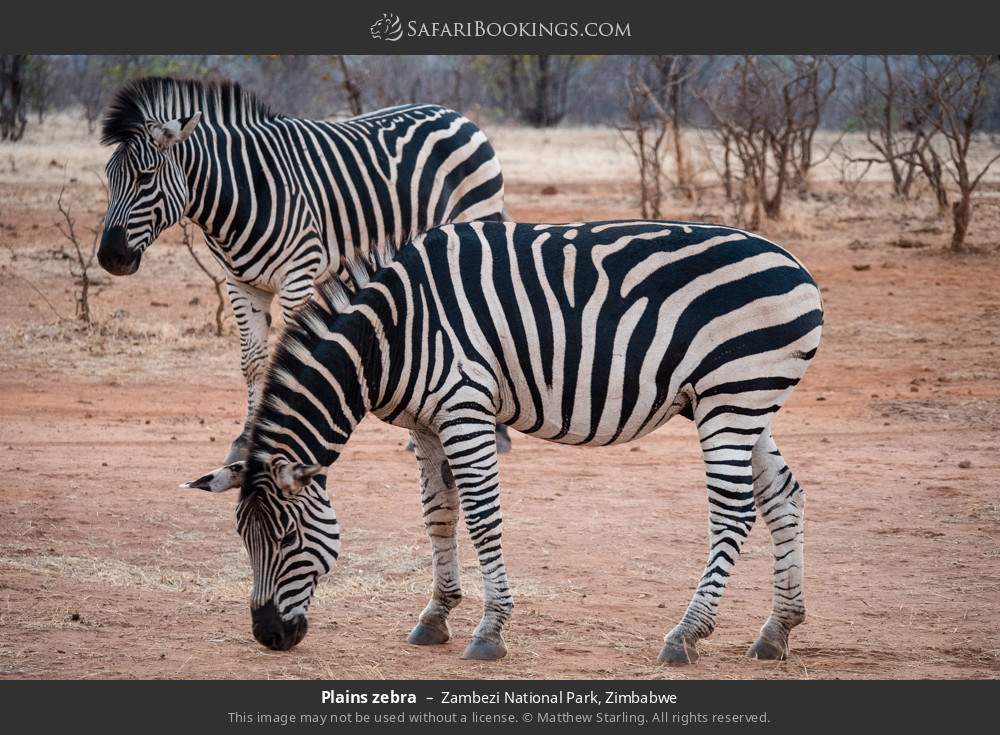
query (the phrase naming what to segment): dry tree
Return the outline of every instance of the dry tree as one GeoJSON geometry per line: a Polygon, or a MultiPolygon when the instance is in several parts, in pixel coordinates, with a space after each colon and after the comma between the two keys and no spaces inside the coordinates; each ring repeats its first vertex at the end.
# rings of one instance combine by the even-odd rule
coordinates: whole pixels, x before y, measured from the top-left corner
{"type": "Polygon", "coordinates": [[[780,220],[786,190],[794,186],[802,194],[807,189],[810,170],[831,154],[832,145],[823,156],[816,157],[815,135],[821,124],[824,109],[837,84],[838,64],[825,57],[765,57],[744,54],[707,80],[696,94],[711,118],[712,131],[723,150],[726,190],[750,228],[758,227],[763,217],[780,220]]]}
{"type": "Polygon", "coordinates": [[[55,225],[64,238],[74,247],[71,252],[62,251],[70,262],[70,271],[80,289],[75,293],[75,316],[89,328],[95,325],[91,309],[90,298],[97,295],[99,291],[90,292],[95,283],[91,271],[94,264],[103,229],[104,215],[100,215],[86,238],[78,232],[76,219],[72,213],[72,204],[65,202],[66,184],[60,190],[57,200],[57,208],[61,218],[55,225]]]}
{"type": "Polygon", "coordinates": [[[650,116],[648,109],[649,99],[648,88],[641,77],[636,64],[632,64],[627,73],[625,83],[625,114],[627,122],[616,127],[635,159],[638,167],[639,181],[639,200],[641,216],[645,219],[659,219],[661,215],[663,171],[665,152],[665,142],[668,130],[665,116],[650,116]]]}
{"type": "Polygon", "coordinates": [[[189,221],[185,220],[181,223],[182,241],[197,266],[212,282],[216,298],[215,323],[215,336],[224,336],[225,307],[226,303],[226,278],[217,271],[206,265],[198,255],[194,247],[193,225],[189,221]]]}
{"type": "Polygon", "coordinates": [[[669,179],[665,163],[669,152],[673,155],[675,176],[671,186],[691,201],[696,194],[691,167],[681,129],[684,88],[695,72],[693,60],[686,56],[655,56],[634,58],[626,72],[624,82],[624,110],[626,122],[616,127],[635,159],[638,167],[639,179],[640,208],[643,218],[660,218],[664,182],[669,179]]]}
{"type": "Polygon", "coordinates": [[[946,153],[938,153],[931,144],[925,148],[926,160],[920,160],[921,166],[938,195],[939,206],[942,202],[941,193],[944,189],[942,171],[947,174],[958,189],[958,199],[951,204],[953,225],[951,249],[962,252],[972,216],[972,195],[987,172],[1000,157],[1000,153],[996,153],[977,166],[972,159],[972,145],[976,141],[987,105],[995,91],[996,62],[994,57],[985,55],[956,55],[947,57],[925,56],[918,57],[919,74],[910,84],[909,90],[916,110],[945,142],[946,153]]]}
{"type": "Polygon", "coordinates": [[[854,157],[853,162],[859,164],[883,164],[888,167],[893,183],[893,195],[903,199],[910,198],[912,188],[922,168],[926,174],[932,170],[931,162],[937,158],[932,146],[933,132],[922,112],[924,105],[915,105],[909,82],[913,73],[903,62],[889,55],[879,55],[876,65],[869,66],[869,59],[865,57],[856,71],[858,86],[854,96],[846,102],[863,127],[866,140],[878,155],[870,157],[854,157]]]}
{"type": "Polygon", "coordinates": [[[853,156],[842,142],[832,149],[829,156],[832,167],[837,171],[839,184],[846,193],[849,201],[853,202],[857,201],[857,194],[861,184],[875,163],[883,163],[882,159],[874,158],[860,158],[853,156]]]}

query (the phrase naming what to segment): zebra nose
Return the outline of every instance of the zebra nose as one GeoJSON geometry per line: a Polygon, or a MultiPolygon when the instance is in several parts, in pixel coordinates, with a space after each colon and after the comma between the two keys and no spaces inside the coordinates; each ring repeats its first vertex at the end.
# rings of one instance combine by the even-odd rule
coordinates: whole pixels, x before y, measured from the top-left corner
{"type": "Polygon", "coordinates": [[[272,601],[259,608],[251,608],[252,625],[253,635],[258,642],[271,650],[286,651],[298,644],[306,636],[308,625],[306,617],[300,614],[287,621],[281,618],[276,607],[272,601]]]}
{"type": "Polygon", "coordinates": [[[141,256],[128,251],[126,232],[123,226],[113,226],[104,230],[97,256],[100,264],[106,271],[114,275],[130,275],[136,272],[140,264],[141,256]]]}

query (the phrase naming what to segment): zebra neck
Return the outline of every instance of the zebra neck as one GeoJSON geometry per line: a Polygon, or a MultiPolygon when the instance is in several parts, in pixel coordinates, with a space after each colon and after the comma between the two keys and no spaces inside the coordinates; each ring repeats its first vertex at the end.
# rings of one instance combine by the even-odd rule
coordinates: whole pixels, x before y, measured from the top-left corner
{"type": "Polygon", "coordinates": [[[262,167],[258,152],[264,126],[271,126],[272,120],[249,120],[237,122],[209,120],[200,124],[193,135],[179,146],[177,155],[187,181],[188,199],[184,213],[188,219],[203,230],[216,244],[225,249],[250,232],[249,227],[254,223],[251,215],[260,205],[254,183],[261,175],[262,167]]]}
{"type": "Polygon", "coordinates": [[[328,466],[337,460],[354,430],[378,399],[382,390],[382,361],[387,349],[384,335],[373,324],[366,313],[350,311],[330,318],[330,322],[324,323],[314,314],[302,319],[297,326],[282,342],[273,359],[272,376],[262,398],[251,447],[273,457],[280,456],[291,461],[328,466]]]}

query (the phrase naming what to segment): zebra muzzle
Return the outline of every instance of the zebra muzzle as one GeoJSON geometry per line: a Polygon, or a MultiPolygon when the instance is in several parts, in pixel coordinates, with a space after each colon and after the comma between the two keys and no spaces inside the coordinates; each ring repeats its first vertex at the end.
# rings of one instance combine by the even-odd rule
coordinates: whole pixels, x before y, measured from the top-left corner
{"type": "Polygon", "coordinates": [[[138,270],[141,259],[141,254],[133,252],[128,248],[127,235],[124,227],[118,226],[113,226],[104,230],[97,256],[102,268],[113,275],[121,276],[134,274],[138,270]]]}
{"type": "Polygon", "coordinates": [[[298,644],[306,635],[308,627],[306,616],[300,614],[289,620],[282,620],[273,602],[269,602],[260,608],[251,608],[252,625],[253,635],[258,642],[271,650],[286,651],[298,644]]]}

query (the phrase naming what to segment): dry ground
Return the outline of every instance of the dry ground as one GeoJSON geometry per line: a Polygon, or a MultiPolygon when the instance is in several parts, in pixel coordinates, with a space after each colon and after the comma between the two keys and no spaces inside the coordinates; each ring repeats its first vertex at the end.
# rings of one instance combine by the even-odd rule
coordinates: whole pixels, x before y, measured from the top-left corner
{"type": "MultiPolygon", "coordinates": [[[[100,328],[83,333],[70,322],[74,289],[53,223],[57,190],[67,179],[83,225],[99,210],[97,171],[108,153],[74,119],[65,116],[32,132],[22,144],[0,146],[0,337],[0,677],[526,677],[829,678],[996,677],[1000,671],[1000,460],[996,448],[1000,427],[1000,213],[995,176],[978,199],[971,239],[978,252],[960,257],[944,253],[949,227],[927,205],[891,202],[877,171],[853,201],[833,191],[833,170],[820,171],[814,198],[790,203],[788,218],[763,230],[799,254],[823,286],[827,317],[823,346],[806,380],[776,420],[776,438],[807,492],[807,623],[795,631],[788,662],[765,664],[742,658],[770,607],[770,549],[765,527],[755,528],[728,590],[715,635],[704,643],[702,662],[681,670],[654,666],[662,637],[683,611],[705,558],[706,503],[695,432],[682,418],[635,444],[605,449],[572,449],[520,437],[503,463],[506,553],[517,604],[507,637],[511,655],[497,663],[467,663],[458,657],[479,615],[480,587],[471,548],[462,538],[467,599],[454,615],[455,642],[435,650],[412,648],[404,640],[430,589],[429,546],[422,529],[413,458],[402,450],[404,432],[367,419],[330,478],[345,541],[341,566],[321,584],[305,642],[289,654],[265,651],[249,636],[249,569],[234,526],[234,497],[178,490],[176,484],[218,464],[239,424],[244,397],[235,336],[211,337],[212,291],[172,232],[150,250],[137,276],[112,280],[102,273],[95,306],[100,328]]],[[[631,161],[613,132],[597,130],[530,131],[491,129],[507,173],[510,211],[525,222],[634,216],[631,161]]],[[[669,202],[672,218],[726,219],[728,209],[708,195],[698,203],[669,202]]]]}

